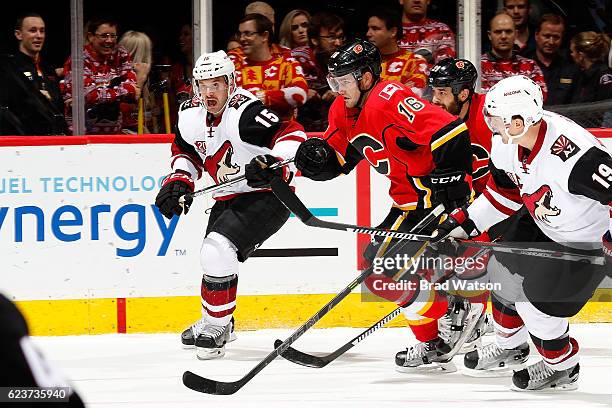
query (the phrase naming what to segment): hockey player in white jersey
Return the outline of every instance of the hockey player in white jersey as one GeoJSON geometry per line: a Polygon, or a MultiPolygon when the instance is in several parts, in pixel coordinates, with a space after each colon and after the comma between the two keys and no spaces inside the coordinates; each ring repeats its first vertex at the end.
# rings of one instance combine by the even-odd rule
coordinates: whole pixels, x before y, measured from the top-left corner
{"type": "Polygon", "coordinates": [[[269,181],[274,177],[280,177],[289,182],[292,173],[290,167],[282,167],[272,170],[266,167],[276,162],[294,157],[297,147],[307,138],[302,127],[295,121],[281,122],[277,114],[269,110],[251,93],[236,86],[234,65],[223,50],[203,55],[197,60],[193,70],[195,98],[181,105],[175,139],[172,145],[171,173],[164,181],[155,203],[161,213],[168,218],[188,212],[192,199],[187,198],[183,206],[179,201],[181,197],[194,191],[194,182],[206,171],[217,185],[242,175],[246,175],[246,181],[234,183],[215,193],[215,199],[200,252],[200,259],[203,272],[201,287],[202,318],[182,333],[182,343],[187,349],[195,346],[198,359],[221,358],[225,352],[225,343],[230,340],[233,330],[232,315],[235,309],[239,262],[244,262],[264,241],[281,228],[289,216],[289,212],[269,189],[269,181]]]}
{"type": "Polygon", "coordinates": [[[496,371],[503,371],[509,367],[519,367],[526,362],[529,354],[528,337],[532,340],[543,360],[513,373],[513,389],[520,390],[576,389],[579,372],[578,342],[570,336],[568,318],[580,311],[612,265],[612,240],[610,234],[609,204],[612,200],[612,156],[590,132],[565,117],[543,110],[541,88],[525,76],[515,76],[500,81],[487,94],[483,110],[488,125],[494,133],[491,153],[492,175],[484,192],[469,207],[457,209],[432,235],[434,245],[447,237],[467,239],[520,210],[526,213],[505,236],[504,240],[538,243],[552,249],[591,255],[606,255],[607,266],[523,256],[495,254],[489,263],[488,272],[491,280],[501,283],[501,290],[491,292],[496,336],[495,343],[466,354],[464,363],[472,375],[490,376],[496,371]]]}

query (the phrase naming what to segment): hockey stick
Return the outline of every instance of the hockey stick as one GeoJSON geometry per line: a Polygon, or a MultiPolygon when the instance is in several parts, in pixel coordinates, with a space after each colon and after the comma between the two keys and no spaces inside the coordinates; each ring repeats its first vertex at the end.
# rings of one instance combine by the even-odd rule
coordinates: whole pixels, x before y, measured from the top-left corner
{"type": "MultiPolygon", "coordinates": [[[[333,352],[324,356],[317,356],[302,352],[292,347],[288,347],[282,355],[282,357],[294,363],[313,368],[323,368],[370,335],[387,324],[401,313],[401,308],[398,307],[385,316],[373,325],[333,352]]],[[[276,340],[274,344],[275,347],[279,347],[282,342],[281,340],[276,340]]]]}
{"type": "MultiPolygon", "coordinates": [[[[406,240],[419,241],[423,242],[429,240],[431,236],[385,230],[381,229],[327,221],[322,220],[314,216],[285,182],[279,178],[275,178],[270,183],[272,190],[279,200],[305,224],[313,227],[361,233],[377,236],[383,236],[406,240]]],[[[486,247],[496,252],[542,257],[560,260],[566,260],[580,262],[585,262],[598,265],[605,265],[605,260],[603,256],[586,255],[561,251],[550,250],[534,248],[522,248],[504,244],[480,242],[468,240],[462,240],[460,241],[454,241],[462,245],[479,248],[486,247]]]]}
{"type": "MultiPolygon", "coordinates": [[[[200,376],[189,371],[184,372],[183,377],[183,384],[193,390],[204,393],[220,395],[227,395],[235,393],[240,389],[271,362],[284,352],[300,337],[346,297],[360,284],[369,276],[373,273],[373,268],[371,267],[364,271],[339,293],[301,326],[284,341],[277,345],[274,350],[244,376],[239,380],[231,382],[225,382],[208,379],[200,376]]],[[[414,228],[419,227],[436,219],[444,210],[444,206],[438,206],[420,222],[414,228]]],[[[422,254],[424,246],[418,252],[422,254]]]]}
{"type": "MultiPolygon", "coordinates": [[[[222,183],[211,186],[186,194],[179,198],[179,202],[182,206],[187,198],[194,198],[206,194],[211,193],[242,181],[246,179],[245,174],[222,183]]],[[[276,162],[269,166],[269,169],[273,170],[287,165],[293,162],[295,158],[290,158],[282,161],[276,162]]]]}

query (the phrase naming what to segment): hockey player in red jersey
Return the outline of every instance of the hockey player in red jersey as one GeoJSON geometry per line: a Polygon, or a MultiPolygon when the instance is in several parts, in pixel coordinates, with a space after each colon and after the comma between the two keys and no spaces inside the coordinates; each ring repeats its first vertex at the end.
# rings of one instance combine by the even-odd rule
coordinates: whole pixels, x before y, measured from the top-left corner
{"type": "MultiPolygon", "coordinates": [[[[477,196],[481,194],[485,187],[490,173],[488,169],[492,133],[485,123],[482,111],[485,95],[474,92],[479,73],[470,61],[463,59],[447,58],[442,60],[432,67],[428,80],[432,103],[457,116],[464,120],[469,131],[472,150],[472,176],[473,188],[477,196]]],[[[480,339],[482,335],[493,331],[491,314],[483,313],[477,325],[463,347],[462,352],[472,350],[481,343],[480,339]]],[[[480,302],[485,310],[488,297],[488,291],[469,291],[458,293],[469,298],[472,303],[480,302]]],[[[488,234],[481,234],[480,240],[490,240],[488,234]]],[[[438,324],[442,325],[446,323],[442,319],[438,324]]]]}
{"type": "MultiPolygon", "coordinates": [[[[612,255],[610,228],[609,205],[612,200],[612,156],[590,132],[565,117],[543,110],[542,91],[536,83],[524,76],[514,76],[502,80],[487,93],[484,108],[485,120],[494,134],[491,153],[491,176],[484,192],[468,207],[455,210],[431,237],[434,244],[447,237],[468,238],[507,218],[523,207],[524,214],[504,236],[504,240],[539,244],[555,250],[593,256],[612,255]]],[[[491,280],[499,282],[501,289],[492,291],[493,314],[495,322],[496,342],[465,355],[464,363],[471,375],[490,375],[494,372],[503,372],[509,367],[521,367],[529,357],[528,338],[532,340],[543,360],[513,373],[514,390],[529,390],[576,389],[579,372],[578,342],[570,336],[568,318],[578,313],[592,295],[605,274],[610,272],[611,256],[604,265],[496,253],[489,262],[488,271],[491,280]]]]}
{"type": "Polygon", "coordinates": [[[203,359],[222,357],[225,351],[225,343],[231,339],[233,328],[232,315],[235,309],[239,262],[244,262],[263,242],[280,229],[289,217],[289,212],[269,189],[269,181],[274,177],[280,177],[290,182],[291,175],[287,166],[271,170],[266,167],[278,161],[294,157],[298,145],[307,138],[302,127],[295,121],[281,122],[278,115],[268,109],[251,93],[236,86],[234,65],[224,51],[201,55],[193,68],[195,98],[181,105],[175,139],[172,145],[171,173],[164,181],[155,203],[161,213],[168,218],[188,212],[192,199],[186,199],[183,207],[179,201],[181,197],[194,191],[194,180],[199,179],[205,170],[217,185],[245,174],[247,180],[231,184],[217,192],[200,252],[200,258],[203,274],[201,288],[203,317],[182,333],[182,344],[189,348],[195,346],[198,358],[203,359]]]}
{"type": "MultiPolygon", "coordinates": [[[[341,174],[348,174],[364,157],[375,170],[389,179],[391,183],[389,192],[394,205],[380,227],[408,231],[436,204],[443,203],[448,210],[469,202],[471,194],[471,156],[469,135],[463,121],[420,98],[403,84],[391,81],[380,81],[381,57],[375,46],[367,41],[356,40],[336,50],[330,59],[328,81],[331,88],[340,94],[329,109],[329,126],[322,138],[311,138],[301,144],[296,154],[296,166],[306,177],[320,181],[329,180],[341,174]]],[[[406,317],[413,323],[411,327],[420,343],[396,355],[396,363],[400,369],[420,366],[426,362],[447,362],[447,358],[464,339],[456,337],[460,330],[439,333],[436,320],[441,317],[450,321],[448,327],[460,328],[466,321],[479,317],[482,309],[472,310],[469,302],[460,299],[453,308],[457,313],[445,315],[450,300],[443,293],[436,293],[434,299],[413,302],[403,310],[406,317]]],[[[387,241],[374,243],[365,252],[378,257],[391,245],[387,241]]],[[[371,275],[375,279],[385,279],[383,275],[371,275]]],[[[391,299],[402,305],[402,299],[391,299]]]]}

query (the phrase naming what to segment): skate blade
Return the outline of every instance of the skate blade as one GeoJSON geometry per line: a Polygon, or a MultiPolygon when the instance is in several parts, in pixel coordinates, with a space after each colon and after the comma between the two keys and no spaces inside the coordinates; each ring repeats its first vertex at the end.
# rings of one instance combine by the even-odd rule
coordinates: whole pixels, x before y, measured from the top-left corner
{"type": "Polygon", "coordinates": [[[196,346],[196,357],[200,360],[209,360],[223,357],[225,354],[225,347],[217,348],[213,349],[203,348],[197,348],[196,346]]]}
{"type": "Polygon", "coordinates": [[[190,345],[188,344],[182,344],[181,348],[185,350],[191,350],[195,349],[195,344],[190,345]]]}
{"type": "Polygon", "coordinates": [[[471,369],[466,367],[462,370],[462,374],[469,377],[480,378],[495,378],[508,377],[512,376],[514,371],[518,371],[524,369],[526,365],[513,365],[498,369],[482,370],[471,369]]]}
{"type": "Polygon", "coordinates": [[[456,365],[452,361],[443,363],[439,362],[414,367],[394,366],[397,372],[412,374],[422,374],[445,373],[452,373],[457,371],[456,365]]]}
{"type": "Polygon", "coordinates": [[[560,392],[569,391],[573,391],[578,389],[577,381],[567,384],[559,385],[555,387],[549,387],[541,389],[536,390],[528,389],[522,389],[517,387],[513,384],[511,387],[511,391],[522,392],[532,392],[546,394],[552,394],[560,392]]]}

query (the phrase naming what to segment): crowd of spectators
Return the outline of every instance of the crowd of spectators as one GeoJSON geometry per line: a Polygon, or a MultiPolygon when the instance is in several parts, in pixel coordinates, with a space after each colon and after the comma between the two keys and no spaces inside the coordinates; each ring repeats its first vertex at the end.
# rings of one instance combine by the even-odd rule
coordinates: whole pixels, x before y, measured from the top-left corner
{"type": "MultiPolygon", "coordinates": [[[[336,96],[326,82],[328,58],[351,36],[365,38],[377,46],[382,56],[382,79],[400,82],[412,88],[417,94],[424,95],[430,67],[444,58],[456,56],[456,37],[449,24],[427,17],[431,0],[399,0],[395,7],[377,7],[367,14],[359,32],[345,33],[347,16],[328,11],[292,10],[285,14],[276,31],[276,14],[274,8],[262,1],[250,2],[236,27],[236,33],[227,39],[227,50],[236,67],[238,85],[252,92],[267,106],[286,118],[296,118],[310,131],[323,131],[327,125],[327,110],[336,96]]],[[[194,97],[191,86],[193,63],[192,26],[186,23],[175,36],[181,57],[173,59],[163,58],[154,65],[152,40],[143,32],[127,30],[119,37],[119,26],[113,19],[98,18],[88,22],[85,30],[84,63],[84,92],[87,134],[166,133],[176,121],[178,105],[194,97]]],[[[519,74],[528,76],[541,86],[548,106],[594,102],[612,99],[612,80],[610,38],[604,31],[569,32],[567,18],[556,10],[535,10],[529,0],[504,0],[502,9],[487,22],[487,38],[483,38],[483,53],[479,60],[483,93],[504,77],[519,74]]],[[[71,57],[67,59],[63,67],[53,69],[39,56],[45,41],[45,20],[40,14],[28,13],[18,19],[14,29],[17,46],[14,53],[0,57],[0,129],[3,134],[70,134],[73,74],[71,57]]]]}

